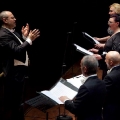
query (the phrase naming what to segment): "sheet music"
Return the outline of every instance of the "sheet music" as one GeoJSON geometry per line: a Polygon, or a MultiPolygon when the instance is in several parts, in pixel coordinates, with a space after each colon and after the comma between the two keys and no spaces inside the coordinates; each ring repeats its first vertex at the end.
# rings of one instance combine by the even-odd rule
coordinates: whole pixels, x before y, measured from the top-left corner
{"type": "Polygon", "coordinates": [[[59,104],[63,104],[58,98],[58,97],[54,95],[54,94],[47,90],[42,91],[40,92],[42,93],[55,101],[59,104]]]}
{"type": "Polygon", "coordinates": [[[41,91],[41,93],[45,94],[47,96],[55,101],[59,104],[63,104],[59,99],[60,96],[66,96],[71,99],[73,99],[77,93],[77,92],[68,87],[59,81],[52,89],[48,91],[48,90],[41,91]]]}
{"type": "Polygon", "coordinates": [[[97,44],[101,43],[100,42],[96,40],[91,36],[87,33],[85,31],[84,34],[90,38],[97,44]]]}
{"type": "Polygon", "coordinates": [[[75,47],[76,45],[77,50],[78,50],[84,53],[85,54],[89,55],[93,55],[93,53],[87,50],[82,47],[77,45],[78,44],[74,44],[75,47]]]}
{"type": "Polygon", "coordinates": [[[84,77],[83,74],[76,76],[65,80],[68,80],[66,81],[70,83],[79,89],[80,86],[84,83],[85,77],[85,75],[84,77]]]}

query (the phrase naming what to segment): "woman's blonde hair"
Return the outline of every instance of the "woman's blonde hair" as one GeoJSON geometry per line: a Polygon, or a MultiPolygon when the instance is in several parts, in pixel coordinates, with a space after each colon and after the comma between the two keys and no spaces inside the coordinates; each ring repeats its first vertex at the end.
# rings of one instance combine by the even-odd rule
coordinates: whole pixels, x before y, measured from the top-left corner
{"type": "Polygon", "coordinates": [[[115,12],[116,14],[120,14],[120,4],[118,3],[114,3],[110,5],[109,8],[114,7],[115,8],[115,12]]]}

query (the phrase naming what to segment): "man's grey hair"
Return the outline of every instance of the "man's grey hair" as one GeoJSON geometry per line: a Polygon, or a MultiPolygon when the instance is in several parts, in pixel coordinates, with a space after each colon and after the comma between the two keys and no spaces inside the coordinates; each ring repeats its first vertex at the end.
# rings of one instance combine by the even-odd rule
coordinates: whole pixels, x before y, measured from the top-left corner
{"type": "Polygon", "coordinates": [[[1,22],[3,18],[7,18],[9,16],[5,13],[9,11],[3,11],[1,12],[0,13],[0,20],[1,22]]]}
{"type": "Polygon", "coordinates": [[[96,73],[98,69],[99,64],[98,61],[94,56],[90,55],[87,55],[83,57],[81,65],[84,66],[86,66],[88,71],[88,73],[93,74],[91,73],[96,73]]]}

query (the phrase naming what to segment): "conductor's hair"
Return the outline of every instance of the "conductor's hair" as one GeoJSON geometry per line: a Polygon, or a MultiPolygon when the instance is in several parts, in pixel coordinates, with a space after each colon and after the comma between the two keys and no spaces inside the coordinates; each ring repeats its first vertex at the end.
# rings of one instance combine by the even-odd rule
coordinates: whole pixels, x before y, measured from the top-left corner
{"type": "Polygon", "coordinates": [[[4,18],[8,18],[7,12],[9,11],[5,10],[1,12],[0,13],[0,27],[4,24],[3,19],[4,18]]]}

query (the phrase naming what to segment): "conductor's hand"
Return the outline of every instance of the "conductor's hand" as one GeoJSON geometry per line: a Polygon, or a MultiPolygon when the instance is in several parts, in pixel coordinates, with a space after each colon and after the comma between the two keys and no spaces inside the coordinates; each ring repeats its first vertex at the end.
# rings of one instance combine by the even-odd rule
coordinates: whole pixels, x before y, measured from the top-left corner
{"type": "Polygon", "coordinates": [[[33,29],[35,30],[30,30],[28,37],[29,38],[33,41],[40,36],[40,32],[39,29],[33,29]]]}
{"type": "Polygon", "coordinates": [[[26,26],[22,26],[22,30],[21,28],[22,35],[26,37],[26,39],[29,33],[29,24],[27,22],[26,26]]]}

